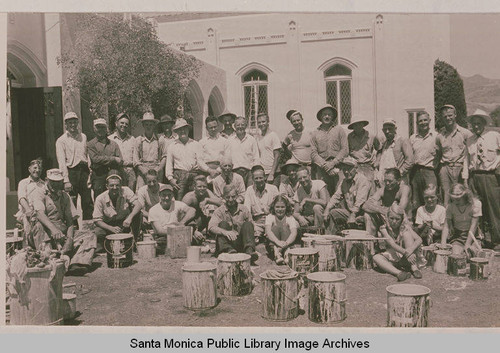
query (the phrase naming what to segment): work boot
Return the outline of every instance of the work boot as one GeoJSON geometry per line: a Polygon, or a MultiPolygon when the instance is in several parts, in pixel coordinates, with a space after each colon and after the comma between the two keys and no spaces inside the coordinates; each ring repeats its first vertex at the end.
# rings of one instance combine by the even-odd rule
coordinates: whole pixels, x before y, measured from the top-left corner
{"type": "Polygon", "coordinates": [[[408,272],[402,271],[397,275],[398,282],[402,282],[410,278],[411,276],[412,275],[408,272]]]}

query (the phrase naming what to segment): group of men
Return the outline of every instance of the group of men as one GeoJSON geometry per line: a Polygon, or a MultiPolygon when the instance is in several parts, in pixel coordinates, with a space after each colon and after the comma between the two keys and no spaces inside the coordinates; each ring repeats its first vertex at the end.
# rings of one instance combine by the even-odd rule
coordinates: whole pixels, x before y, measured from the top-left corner
{"type": "MultiPolygon", "coordinates": [[[[47,171],[47,183],[40,180],[41,162],[35,159],[29,166],[30,176],[19,183],[20,217],[36,239],[29,244],[38,248],[42,244],[54,245],[60,239],[66,239],[65,249],[75,250],[75,244],[81,244],[79,252],[98,249],[104,235],[131,231],[137,236],[141,230],[151,229],[158,236],[165,236],[170,225],[193,225],[194,241],[202,241],[207,234],[216,235],[218,252],[246,252],[257,260],[256,243],[265,240],[265,220],[272,202],[280,194],[286,195],[294,205],[293,215],[302,227],[311,226],[325,228],[334,233],[348,226],[365,228],[369,234],[377,235],[381,227],[388,224],[387,217],[389,210],[411,219],[425,200],[424,190],[430,185],[440,187],[444,208],[448,204],[450,187],[457,182],[470,186],[482,201],[483,229],[488,231],[490,245],[500,245],[500,134],[495,131],[484,131],[491,118],[481,111],[469,116],[472,132],[458,125],[454,106],[446,105],[440,109],[445,125],[440,134],[431,129],[429,113],[422,112],[417,115],[417,132],[408,139],[397,134],[397,123],[392,120],[385,120],[382,127],[383,137],[372,136],[365,128],[370,122],[359,119],[348,125],[349,135],[339,123],[336,109],[327,104],[318,111],[316,117],[320,123],[316,130],[306,129],[301,112],[292,109],[285,115],[293,127],[282,142],[276,132],[270,130],[268,114],[259,114],[256,121],[259,133],[254,136],[248,133],[248,120],[228,112],[205,120],[207,135],[198,142],[189,137],[191,126],[185,119],[162,116],[159,120],[149,111],[140,120],[145,133],[134,138],[130,133],[130,119],[125,113],[116,116],[116,130],[110,136],[106,119],[93,120],[95,138],[89,141],[79,128],[79,118],[74,112],[67,113],[64,118],[66,132],[55,142],[59,168],[47,171]],[[73,235],[76,224],[76,199],[80,195],[83,220],[93,219],[96,226],[95,236],[76,243],[73,235]]],[[[90,265],[87,260],[73,263],[81,268],[90,265]]]]}

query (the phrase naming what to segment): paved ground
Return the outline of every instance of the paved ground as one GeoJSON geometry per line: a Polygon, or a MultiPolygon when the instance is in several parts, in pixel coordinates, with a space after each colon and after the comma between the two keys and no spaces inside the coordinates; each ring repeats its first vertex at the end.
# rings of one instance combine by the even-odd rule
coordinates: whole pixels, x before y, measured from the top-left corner
{"type": "MultiPolygon", "coordinates": [[[[323,326],[309,321],[306,313],[291,321],[278,323],[267,321],[261,317],[262,303],[261,305],[262,288],[259,282],[250,295],[243,297],[222,297],[219,304],[213,309],[202,312],[193,312],[183,308],[181,269],[185,259],[171,259],[163,255],[151,260],[139,260],[129,268],[119,269],[108,269],[106,265],[106,257],[101,255],[95,258],[95,270],[83,277],[65,277],[64,283],[75,282],[77,286],[79,316],[70,325],[97,325],[116,326],[120,325],[175,326],[323,326]]],[[[433,305],[430,310],[429,327],[500,327],[500,258],[497,256],[492,275],[487,281],[474,282],[465,277],[455,277],[435,273],[430,269],[423,269],[423,279],[417,280],[412,278],[406,282],[424,285],[432,289],[431,297],[433,305]]],[[[346,283],[348,300],[347,305],[347,320],[330,326],[349,327],[386,327],[387,312],[386,307],[386,287],[397,282],[394,277],[374,271],[359,271],[348,269],[343,272],[347,275],[346,283]]],[[[257,275],[273,266],[267,257],[262,256],[254,270],[257,275]]],[[[215,258],[203,254],[203,261],[216,262],[215,258]]],[[[264,253],[263,245],[259,245],[259,252],[264,253]]]]}

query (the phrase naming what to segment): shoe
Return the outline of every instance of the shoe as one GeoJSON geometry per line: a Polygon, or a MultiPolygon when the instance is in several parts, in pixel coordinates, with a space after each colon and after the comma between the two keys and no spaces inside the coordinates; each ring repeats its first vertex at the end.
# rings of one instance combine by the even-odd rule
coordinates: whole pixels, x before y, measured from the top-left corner
{"type": "Polygon", "coordinates": [[[398,282],[402,282],[410,278],[411,276],[412,275],[408,272],[403,271],[401,272],[397,275],[398,282]]]}
{"type": "Polygon", "coordinates": [[[84,276],[87,272],[88,271],[88,267],[83,265],[75,264],[71,264],[66,274],[68,276],[84,276]]]}
{"type": "Polygon", "coordinates": [[[423,278],[422,277],[422,274],[420,270],[416,269],[418,270],[413,271],[412,273],[414,278],[419,279],[423,278]]]}
{"type": "Polygon", "coordinates": [[[277,257],[275,261],[277,265],[284,265],[285,263],[284,259],[282,258],[284,257],[279,257],[278,259],[277,257]]]}

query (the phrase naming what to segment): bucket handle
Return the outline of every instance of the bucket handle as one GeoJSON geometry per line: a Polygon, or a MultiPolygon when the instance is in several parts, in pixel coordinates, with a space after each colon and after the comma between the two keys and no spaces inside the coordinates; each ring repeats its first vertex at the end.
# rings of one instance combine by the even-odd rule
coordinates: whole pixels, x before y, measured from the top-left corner
{"type": "Polygon", "coordinates": [[[135,241],[132,237],[132,242],[130,247],[122,253],[118,254],[114,254],[114,253],[109,251],[109,250],[106,246],[106,240],[104,243],[104,248],[107,253],[113,256],[120,256],[124,255],[130,251],[133,247],[135,243],[135,241]]]}
{"type": "Polygon", "coordinates": [[[296,299],[298,298],[293,299],[295,298],[290,298],[284,291],[280,286],[278,286],[274,283],[272,283],[273,289],[275,288],[275,287],[279,289],[279,291],[281,291],[285,298],[289,299],[292,303],[296,304],[298,300],[296,299]]]}

